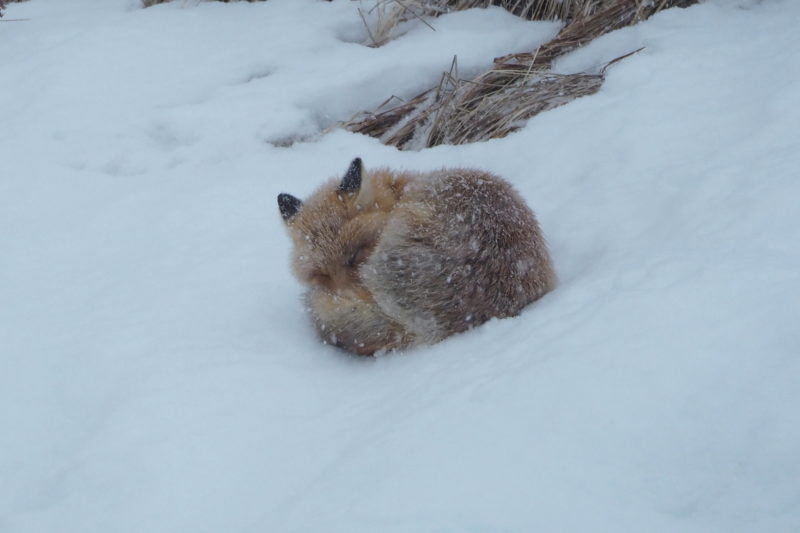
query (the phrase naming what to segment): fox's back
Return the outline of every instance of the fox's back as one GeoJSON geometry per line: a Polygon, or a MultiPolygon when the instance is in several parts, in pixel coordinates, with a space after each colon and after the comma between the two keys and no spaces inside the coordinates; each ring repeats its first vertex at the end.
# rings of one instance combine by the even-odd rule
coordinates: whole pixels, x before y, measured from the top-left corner
{"type": "Polygon", "coordinates": [[[421,335],[433,341],[484,322],[490,318],[516,315],[525,306],[550,290],[556,281],[544,240],[535,217],[515,190],[505,181],[489,173],[472,169],[445,169],[418,176],[407,184],[403,194],[390,214],[373,253],[361,269],[361,278],[377,303],[421,335]]]}

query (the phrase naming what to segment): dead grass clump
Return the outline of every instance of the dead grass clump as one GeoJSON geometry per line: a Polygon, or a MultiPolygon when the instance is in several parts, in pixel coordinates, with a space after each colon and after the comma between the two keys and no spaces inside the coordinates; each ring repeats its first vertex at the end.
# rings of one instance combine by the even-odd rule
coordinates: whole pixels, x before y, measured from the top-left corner
{"type": "Polygon", "coordinates": [[[462,144],[478,140],[501,137],[523,126],[527,119],[543,111],[552,109],[579,97],[595,93],[602,84],[603,74],[558,74],[550,72],[520,73],[509,70],[488,72],[473,80],[461,80],[450,71],[443,76],[442,83],[434,90],[427,91],[398,106],[346,123],[345,127],[351,131],[377,137],[385,144],[405,149],[418,149],[444,144],[462,144]]]}
{"type": "Polygon", "coordinates": [[[593,14],[610,0],[377,0],[376,4],[368,12],[377,20],[371,27],[367,24],[372,46],[381,46],[391,39],[392,35],[400,24],[415,19],[424,20],[424,17],[436,17],[446,13],[474,8],[485,8],[491,6],[499,6],[516,15],[529,20],[556,20],[569,21],[578,17],[593,14]]]}
{"type": "MultiPolygon", "coordinates": [[[[380,138],[383,143],[403,149],[419,149],[440,144],[460,144],[504,136],[522,126],[526,120],[537,114],[599,90],[607,67],[636,51],[611,61],[597,73],[557,74],[549,70],[554,60],[604,34],[640,21],[665,8],[690,5],[698,0],[606,0],[591,14],[580,14],[564,27],[555,38],[535,51],[512,54],[495,59],[491,69],[470,80],[461,79],[454,73],[455,65],[443,77],[439,85],[393,107],[386,108],[395,98],[391,98],[374,112],[362,113],[343,125],[347,130],[380,138]]],[[[465,3],[471,0],[423,0],[436,4],[465,3]]]]}
{"type": "Polygon", "coordinates": [[[514,82],[486,97],[481,82],[456,85],[453,96],[445,99],[446,104],[439,108],[427,132],[424,145],[431,146],[442,144],[464,144],[476,139],[485,139],[502,137],[523,126],[527,119],[539,113],[562,105],[573,99],[598,92],[604,78],[600,75],[584,74],[561,75],[552,73],[544,73],[533,77],[515,76],[514,82]]]}

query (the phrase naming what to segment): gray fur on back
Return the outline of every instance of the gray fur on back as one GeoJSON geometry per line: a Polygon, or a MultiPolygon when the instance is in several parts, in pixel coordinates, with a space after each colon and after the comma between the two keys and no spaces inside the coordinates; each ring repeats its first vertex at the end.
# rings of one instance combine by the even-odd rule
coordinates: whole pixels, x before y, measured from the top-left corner
{"type": "Polygon", "coordinates": [[[371,256],[360,269],[362,280],[381,309],[412,331],[424,342],[433,342],[482,323],[493,317],[515,316],[524,307],[550,290],[554,284],[554,275],[545,243],[533,214],[518,195],[505,181],[484,172],[468,169],[448,169],[426,175],[406,186],[406,193],[393,212],[371,256]]]}

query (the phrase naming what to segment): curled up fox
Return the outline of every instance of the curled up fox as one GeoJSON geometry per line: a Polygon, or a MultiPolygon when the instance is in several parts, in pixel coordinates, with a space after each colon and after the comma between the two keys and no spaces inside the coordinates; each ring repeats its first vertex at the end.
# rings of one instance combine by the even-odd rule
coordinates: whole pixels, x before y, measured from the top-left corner
{"type": "Polygon", "coordinates": [[[353,160],[343,178],[327,181],[305,201],[288,194],[278,195],[278,207],[293,242],[292,263],[294,273],[306,287],[305,302],[317,330],[322,340],[357,354],[368,355],[381,351],[433,343],[481,324],[494,317],[511,317],[555,287],[556,279],[546,244],[533,213],[509,183],[485,171],[465,168],[444,169],[428,173],[402,172],[381,169],[365,172],[360,157],[353,160]]]}

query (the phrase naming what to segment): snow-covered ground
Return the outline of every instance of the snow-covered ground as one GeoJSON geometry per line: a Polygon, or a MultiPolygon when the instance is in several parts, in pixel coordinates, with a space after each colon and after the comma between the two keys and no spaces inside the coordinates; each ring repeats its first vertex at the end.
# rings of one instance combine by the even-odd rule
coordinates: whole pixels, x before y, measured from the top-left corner
{"type": "Polygon", "coordinates": [[[409,26],[407,34],[379,49],[369,48],[357,2],[296,0],[225,4],[178,1],[142,11],[135,0],[34,0],[9,6],[0,32],[0,532],[215,532],[800,532],[800,32],[800,1],[715,0],[684,10],[665,11],[639,26],[612,33],[557,64],[563,72],[596,69],[612,58],[644,46],[645,50],[612,66],[601,92],[535,117],[523,130],[502,140],[401,153],[365,136],[322,130],[393,95],[409,96],[434,84],[456,54],[462,77],[483,70],[495,56],[534,48],[557,32],[557,24],[522,22],[498,9],[464,12],[409,26]],[[289,244],[274,200],[279,191],[304,196],[358,155],[367,164],[422,170],[463,164],[485,168],[511,180],[536,211],[552,248],[561,286],[517,318],[493,322],[434,346],[372,359],[355,358],[319,343],[308,323],[288,267],[289,244]]]}

